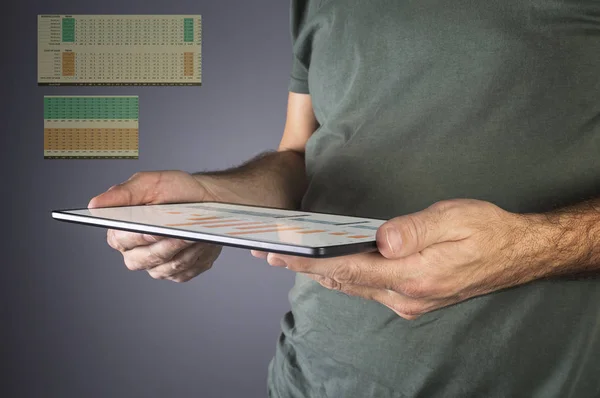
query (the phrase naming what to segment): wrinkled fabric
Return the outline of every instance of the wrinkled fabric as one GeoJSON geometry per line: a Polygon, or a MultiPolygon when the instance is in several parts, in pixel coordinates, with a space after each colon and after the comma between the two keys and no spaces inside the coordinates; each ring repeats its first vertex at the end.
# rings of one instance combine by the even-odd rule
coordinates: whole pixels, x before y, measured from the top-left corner
{"type": "MultiPolygon", "coordinates": [[[[460,0],[456,1],[312,0],[292,1],[291,14],[294,59],[289,90],[310,95],[319,126],[306,145],[306,164],[309,186],[301,206],[306,210],[388,219],[420,210],[443,199],[468,198],[487,200],[511,212],[544,212],[600,195],[600,1],[594,0],[460,0]]],[[[414,321],[403,320],[381,304],[326,289],[300,274],[289,295],[291,310],[282,321],[282,334],[269,369],[269,388],[271,397],[463,397],[600,397],[600,281],[596,278],[543,280],[472,299],[425,315],[414,321]]]]}

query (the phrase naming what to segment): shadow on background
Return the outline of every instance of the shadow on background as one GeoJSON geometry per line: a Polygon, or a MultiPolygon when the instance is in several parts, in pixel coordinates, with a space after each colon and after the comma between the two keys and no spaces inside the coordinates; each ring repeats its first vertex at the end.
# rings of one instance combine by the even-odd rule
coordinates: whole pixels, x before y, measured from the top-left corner
{"type": "Polygon", "coordinates": [[[238,0],[107,1],[93,2],[25,0],[11,4],[1,27],[5,55],[1,66],[3,74],[1,163],[3,187],[4,229],[2,241],[3,271],[0,277],[1,345],[3,367],[0,397],[262,397],[266,395],[266,373],[279,331],[279,320],[288,309],[287,294],[294,276],[286,270],[274,270],[245,250],[226,248],[212,270],[185,285],[151,279],[147,274],[130,272],[123,265],[122,256],[105,245],[105,230],[52,221],[50,211],[56,208],[85,207],[91,197],[140,170],[181,169],[190,172],[225,168],[241,162],[266,149],[276,148],[283,130],[291,55],[287,2],[238,0]],[[37,87],[37,14],[202,14],[203,29],[203,87],[37,87]],[[140,160],[43,160],[43,95],[140,95],[140,160]]]}

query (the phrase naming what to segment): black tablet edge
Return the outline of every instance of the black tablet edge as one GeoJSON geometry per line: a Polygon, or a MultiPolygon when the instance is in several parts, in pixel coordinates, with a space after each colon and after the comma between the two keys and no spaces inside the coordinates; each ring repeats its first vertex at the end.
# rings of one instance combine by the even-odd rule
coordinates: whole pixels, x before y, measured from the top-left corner
{"type": "MultiPolygon", "coordinates": [[[[272,247],[262,249],[250,244],[223,242],[218,242],[192,237],[186,237],[179,235],[151,232],[152,235],[162,236],[195,241],[252,250],[259,250],[288,255],[315,258],[328,258],[363,253],[377,250],[376,241],[360,242],[355,243],[331,246],[311,247],[289,244],[282,244],[260,241],[263,243],[272,247]]],[[[51,210],[52,218],[58,221],[90,226],[107,229],[112,228],[129,232],[144,233],[148,233],[148,231],[139,229],[103,225],[97,223],[73,220],[55,216],[55,214],[63,214],[70,217],[80,217],[89,220],[102,220],[114,223],[119,223],[171,230],[174,232],[178,232],[196,233],[192,231],[187,231],[166,227],[158,227],[150,224],[136,223],[135,224],[96,216],[78,215],[69,213],[69,211],[90,210],[85,208],[83,209],[61,210],[51,210]]],[[[247,241],[253,243],[257,241],[241,238],[230,238],[239,241],[247,241]]],[[[203,235],[211,235],[208,232],[203,235]]]]}

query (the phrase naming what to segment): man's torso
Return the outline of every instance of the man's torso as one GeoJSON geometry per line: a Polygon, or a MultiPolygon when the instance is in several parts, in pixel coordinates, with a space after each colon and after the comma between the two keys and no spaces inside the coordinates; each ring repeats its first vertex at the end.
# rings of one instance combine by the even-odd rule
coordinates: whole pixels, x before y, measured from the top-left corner
{"type": "MultiPolygon", "coordinates": [[[[296,56],[308,69],[308,85],[319,127],[306,146],[306,165],[310,184],[303,201],[303,209],[370,217],[387,218],[418,211],[441,199],[460,198],[484,199],[512,212],[541,212],[600,195],[600,1],[555,0],[458,1],[326,0],[312,2],[294,48],[296,56]]],[[[293,311],[282,320],[283,333],[271,371],[271,383],[281,396],[342,397],[464,397],[469,396],[502,397],[591,397],[599,393],[600,349],[600,282],[596,279],[546,280],[480,297],[424,315],[416,321],[403,320],[382,305],[326,289],[301,275],[289,295],[293,311]]]]}

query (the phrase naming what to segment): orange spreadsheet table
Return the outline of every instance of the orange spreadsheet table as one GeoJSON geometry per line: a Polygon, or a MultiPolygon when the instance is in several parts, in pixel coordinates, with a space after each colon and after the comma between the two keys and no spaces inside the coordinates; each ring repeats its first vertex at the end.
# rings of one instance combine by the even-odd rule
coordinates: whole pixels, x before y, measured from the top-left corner
{"type": "Polygon", "coordinates": [[[38,85],[158,85],[197,86],[201,85],[201,73],[202,59],[201,55],[202,25],[200,15],[38,15],[38,85]]]}
{"type": "Polygon", "coordinates": [[[137,96],[44,96],[44,158],[49,159],[85,158],[108,159],[122,158],[137,159],[139,155],[138,151],[139,145],[139,100],[137,96]]]}

